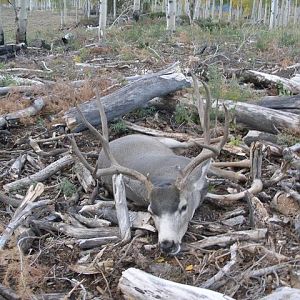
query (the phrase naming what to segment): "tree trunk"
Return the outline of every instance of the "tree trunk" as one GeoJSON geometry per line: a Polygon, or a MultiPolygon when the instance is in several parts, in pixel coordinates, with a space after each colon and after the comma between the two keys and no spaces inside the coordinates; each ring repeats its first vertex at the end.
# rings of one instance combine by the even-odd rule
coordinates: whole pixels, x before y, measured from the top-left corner
{"type": "MultiPolygon", "coordinates": [[[[219,100],[220,104],[224,103],[231,112],[238,122],[242,123],[246,125],[252,129],[273,133],[278,133],[278,130],[288,130],[296,133],[300,133],[300,116],[296,114],[280,111],[274,109],[266,108],[253,104],[246,103],[242,102],[236,102],[228,100],[223,101],[219,100]]],[[[221,112],[222,108],[220,105],[219,109],[221,112]]]]}
{"type": "Polygon", "coordinates": [[[167,30],[171,32],[175,32],[176,28],[176,0],[168,0],[167,15],[167,30]]]}
{"type": "Polygon", "coordinates": [[[98,35],[99,41],[103,36],[104,38],[106,26],[107,20],[107,0],[101,0],[99,4],[99,24],[98,35]]]}
{"type": "Polygon", "coordinates": [[[299,114],[300,112],[300,94],[293,96],[268,96],[261,99],[260,101],[256,102],[257,105],[262,106],[267,108],[271,108],[276,110],[280,110],[288,112],[291,112],[295,114],[299,114]]]}
{"type": "Polygon", "coordinates": [[[229,8],[228,15],[228,22],[231,22],[232,16],[232,0],[230,0],[229,8]]]}
{"type": "Polygon", "coordinates": [[[138,21],[140,13],[140,0],[134,0],[133,9],[133,16],[136,21],[138,21]]]}
{"type": "Polygon", "coordinates": [[[193,20],[197,20],[201,17],[200,16],[201,0],[195,0],[194,7],[194,9],[193,20]]]}
{"type": "Polygon", "coordinates": [[[4,45],[4,33],[2,25],[2,4],[0,4],[0,45],[4,45]]]}
{"type": "Polygon", "coordinates": [[[222,20],[223,8],[223,0],[220,0],[219,9],[219,18],[218,16],[220,22],[222,20]]]}
{"type": "Polygon", "coordinates": [[[20,7],[17,8],[18,12],[18,13],[16,20],[17,26],[16,39],[16,44],[23,43],[27,44],[27,4],[27,0],[22,0],[20,4],[20,7]]]}
{"type": "MultiPolygon", "coordinates": [[[[102,98],[102,102],[107,116],[108,122],[123,115],[139,107],[143,107],[147,102],[156,97],[161,97],[176,91],[190,86],[190,83],[178,69],[177,65],[173,65],[167,69],[154,74],[146,75],[132,82],[115,92],[102,98]]],[[[92,125],[96,125],[100,124],[99,112],[97,106],[96,100],[93,99],[80,105],[80,108],[87,119],[92,125]]],[[[85,129],[85,126],[82,122],[75,108],[71,108],[65,113],[64,118],[69,129],[75,132],[85,129]]]]}
{"type": "Polygon", "coordinates": [[[296,24],[297,22],[297,16],[298,4],[298,0],[295,0],[294,8],[294,12],[293,23],[296,24]]]}
{"type": "Polygon", "coordinates": [[[272,0],[271,5],[271,13],[270,18],[269,29],[273,29],[275,27],[276,11],[276,4],[277,0],[272,0]]]}

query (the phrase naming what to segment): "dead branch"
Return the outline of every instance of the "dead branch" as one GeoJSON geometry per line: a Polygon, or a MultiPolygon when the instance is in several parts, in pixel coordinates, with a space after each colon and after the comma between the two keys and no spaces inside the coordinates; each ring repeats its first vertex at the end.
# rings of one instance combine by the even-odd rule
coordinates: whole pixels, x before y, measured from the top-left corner
{"type": "Polygon", "coordinates": [[[16,181],[7,184],[3,186],[4,190],[10,192],[14,190],[18,190],[26,187],[33,183],[37,182],[41,182],[45,180],[53,175],[63,168],[72,164],[73,163],[73,159],[71,155],[65,155],[65,156],[49,165],[47,167],[40,171],[34,174],[16,181]]]}
{"type": "Polygon", "coordinates": [[[116,210],[120,232],[122,240],[125,243],[131,240],[130,222],[128,209],[127,204],[124,182],[122,178],[122,177],[121,173],[120,175],[113,175],[112,179],[113,185],[113,190],[116,210]]]}
{"type": "Polygon", "coordinates": [[[221,280],[224,276],[227,276],[230,272],[232,267],[236,264],[237,260],[237,251],[238,247],[236,243],[230,247],[230,252],[231,258],[230,256],[230,261],[225,264],[225,266],[220,269],[217,274],[216,274],[212,277],[206,281],[202,284],[201,285],[202,288],[210,288],[216,283],[221,280]]]}
{"type": "Polygon", "coordinates": [[[54,156],[62,154],[68,152],[69,149],[56,149],[46,152],[40,149],[40,148],[37,141],[36,141],[30,137],[29,139],[29,143],[30,145],[37,154],[44,157],[54,156]]]}
{"type": "Polygon", "coordinates": [[[125,299],[137,299],[142,300],[167,299],[167,298],[171,299],[194,300],[198,299],[217,300],[234,300],[230,297],[210,290],[182,284],[177,283],[154,276],[142,271],[134,268],[130,268],[122,273],[122,276],[119,281],[118,287],[122,292],[125,299]]]}
{"type": "Polygon", "coordinates": [[[43,193],[44,189],[44,187],[42,183],[38,183],[34,188],[33,185],[30,186],[24,199],[20,205],[15,212],[13,217],[9,224],[3,232],[0,238],[0,250],[4,248],[6,244],[16,228],[22,224],[27,217],[32,211],[33,209],[50,204],[52,202],[49,200],[44,200],[34,203],[32,202],[37,198],[43,193]]]}
{"type": "Polygon", "coordinates": [[[45,105],[45,100],[42,98],[38,98],[36,99],[35,99],[32,105],[24,109],[11,113],[10,113],[0,116],[0,128],[1,128],[5,127],[7,122],[14,120],[17,120],[21,118],[32,116],[36,115],[39,111],[40,112],[45,105]]]}
{"type": "Polygon", "coordinates": [[[117,227],[109,227],[93,228],[89,228],[75,227],[71,225],[66,224],[62,222],[51,222],[43,220],[42,221],[38,220],[33,220],[32,223],[37,228],[48,231],[54,231],[65,235],[71,237],[78,239],[82,239],[102,237],[114,237],[119,236],[119,231],[117,227]]]}
{"type": "Polygon", "coordinates": [[[249,70],[245,71],[244,76],[247,80],[252,82],[257,83],[260,85],[265,85],[269,87],[271,85],[270,84],[277,87],[278,83],[282,84],[285,89],[293,93],[293,94],[297,94],[300,93],[300,74],[296,74],[293,78],[289,79],[285,78],[275,75],[252,70],[249,70]]]}
{"type": "Polygon", "coordinates": [[[201,249],[218,245],[219,246],[223,247],[229,244],[231,244],[238,241],[259,240],[266,238],[267,230],[266,228],[262,228],[260,229],[252,230],[240,231],[232,232],[215,236],[209,237],[206,238],[200,241],[194,242],[186,246],[189,248],[193,249],[201,249]]]}
{"type": "Polygon", "coordinates": [[[104,237],[85,239],[81,239],[75,240],[75,244],[76,244],[82,249],[88,249],[95,248],[112,243],[116,243],[120,241],[121,240],[120,237],[116,236],[112,236],[108,237],[104,237]]]}
{"type": "Polygon", "coordinates": [[[16,294],[13,290],[9,288],[4,286],[0,283],[0,294],[1,300],[21,300],[21,297],[16,294]]]}

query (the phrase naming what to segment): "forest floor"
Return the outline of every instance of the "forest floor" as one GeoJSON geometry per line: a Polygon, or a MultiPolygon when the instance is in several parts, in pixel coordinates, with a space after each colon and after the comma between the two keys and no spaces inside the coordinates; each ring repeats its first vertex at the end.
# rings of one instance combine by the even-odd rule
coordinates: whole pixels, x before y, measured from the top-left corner
{"type": "MultiPolygon", "coordinates": [[[[93,98],[95,86],[100,90],[102,96],[109,94],[126,84],[124,77],[158,71],[179,60],[183,72],[192,71],[208,80],[214,98],[253,102],[265,95],[283,95],[289,93],[280,86],[265,89],[243,82],[240,76],[245,69],[258,70],[287,77],[291,76],[298,70],[286,68],[299,62],[300,52],[300,28],[288,28],[271,32],[262,26],[216,24],[209,21],[189,26],[184,19],[173,36],[165,31],[165,19],[145,15],[138,23],[126,19],[107,30],[106,37],[100,44],[89,47],[84,46],[98,43],[97,31],[88,30],[82,25],[75,25],[73,16],[68,18],[68,24],[63,30],[59,29],[60,15],[50,12],[32,12],[29,17],[28,28],[28,43],[30,48],[19,53],[15,59],[0,63],[0,86],[15,85],[14,75],[21,77],[54,83],[49,86],[36,87],[30,94],[14,92],[0,98],[0,116],[27,107],[38,97],[48,96],[47,106],[36,116],[24,118],[8,127],[9,134],[0,133],[0,192],[5,184],[34,173],[42,166],[47,166],[60,156],[38,156],[31,147],[28,139],[48,139],[61,133],[62,116],[70,107],[93,98]],[[26,163],[19,175],[11,175],[10,168],[15,160],[24,154],[34,157],[39,166],[26,163]],[[41,38],[53,46],[52,51],[35,47],[41,38]],[[75,37],[65,46],[60,39],[67,33],[72,33],[75,37]],[[85,84],[75,89],[71,83],[76,80],[85,80],[85,84]],[[15,67],[16,71],[6,71],[15,67]],[[37,73],[31,70],[44,70],[37,73]]],[[[144,247],[157,244],[156,233],[134,231],[135,236],[129,244],[120,246],[112,244],[88,250],[80,249],[73,239],[62,234],[41,230],[25,255],[21,253],[14,236],[0,255],[0,283],[9,287],[24,299],[30,299],[34,296],[56,293],[56,299],[66,296],[72,299],[122,299],[117,286],[123,271],[130,267],[135,267],[162,278],[199,287],[220,270],[230,259],[230,246],[188,250],[175,257],[164,256],[157,247],[144,247]],[[89,265],[97,260],[97,267],[81,269],[80,264],[89,265]]],[[[253,248],[239,243],[238,260],[231,270],[213,289],[237,299],[258,299],[280,286],[300,287],[299,270],[299,238],[292,221],[295,216],[285,215],[273,209],[271,201],[280,189],[277,185],[266,188],[259,196],[271,220],[265,223],[269,233],[264,241],[254,241],[253,248]],[[271,273],[249,277],[250,271],[263,269],[270,266],[276,266],[271,273]]],[[[199,134],[197,122],[189,108],[184,106],[182,99],[191,97],[192,89],[187,89],[168,96],[168,101],[175,103],[175,109],[151,107],[141,108],[111,123],[109,135],[111,140],[133,132],[125,126],[124,119],[146,127],[167,131],[186,133],[194,136],[199,134]]],[[[251,229],[248,205],[244,199],[236,202],[207,201],[195,214],[184,240],[186,244],[211,236],[237,231],[251,229]],[[234,212],[244,220],[236,225],[229,225],[223,220],[236,216],[234,212]]],[[[57,218],[63,216],[71,205],[73,193],[77,198],[76,210],[92,195],[82,192],[73,167],[68,167],[44,181],[45,190],[40,199],[55,199],[55,204],[34,213],[35,218],[42,219],[51,215],[57,218]]],[[[233,137],[218,160],[241,160],[250,156],[241,139],[249,130],[232,121],[229,131],[233,137]]],[[[79,147],[83,152],[98,151],[100,145],[89,132],[85,131],[75,138],[79,147]]],[[[262,173],[263,180],[268,180],[276,169],[280,168],[282,158],[267,156],[263,160],[262,173]]],[[[7,42],[14,40],[14,17],[11,10],[2,11],[7,42]]],[[[0,234],[8,226],[13,214],[13,210],[0,202],[0,234]]],[[[300,137],[283,131],[280,135],[281,148],[300,142],[300,137]]],[[[61,138],[58,142],[41,145],[43,151],[71,147],[68,138],[61,138]]],[[[222,185],[211,184],[210,191],[220,193],[240,189],[222,185]]],[[[22,200],[27,190],[19,190],[7,196],[22,200]]],[[[194,147],[184,154],[190,156],[196,156],[200,148],[194,147]]],[[[242,171],[248,180],[242,187],[250,187],[249,169],[242,171]]]]}

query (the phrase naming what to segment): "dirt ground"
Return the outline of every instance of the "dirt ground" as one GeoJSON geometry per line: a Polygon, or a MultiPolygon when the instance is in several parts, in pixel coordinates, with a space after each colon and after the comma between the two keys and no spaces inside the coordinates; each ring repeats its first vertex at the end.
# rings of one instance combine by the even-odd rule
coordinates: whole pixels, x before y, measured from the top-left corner
{"type": "MultiPolygon", "coordinates": [[[[59,31],[59,14],[38,11],[30,13],[28,27],[29,44],[37,39],[45,39],[48,44],[54,43],[53,51],[31,48],[19,53],[15,59],[1,63],[0,74],[6,74],[6,81],[12,80],[12,74],[4,73],[7,68],[21,68],[45,70],[45,64],[52,72],[36,73],[24,70],[16,74],[21,77],[55,83],[50,86],[39,88],[28,94],[14,92],[0,98],[0,115],[26,107],[39,96],[48,96],[47,106],[36,117],[24,118],[8,125],[9,134],[0,132],[0,192],[4,185],[17,179],[10,174],[10,166],[22,154],[31,155],[40,166],[27,163],[20,173],[20,178],[33,174],[42,166],[47,166],[61,156],[38,156],[31,147],[28,139],[47,139],[65,132],[61,115],[69,108],[94,96],[94,87],[98,87],[102,95],[110,94],[125,84],[124,77],[160,70],[178,60],[183,71],[191,70],[209,80],[213,94],[218,92],[220,98],[237,100],[241,98],[253,101],[261,96],[278,94],[277,88],[261,89],[239,81],[239,72],[248,68],[273,71],[286,76],[292,75],[285,67],[298,62],[299,49],[296,44],[282,43],[282,31],[270,38],[264,29],[255,33],[255,28],[245,26],[244,30],[228,27],[223,28],[223,39],[218,28],[194,30],[200,36],[192,37],[187,26],[183,26],[173,37],[168,35],[156,24],[164,22],[145,18],[136,24],[129,22],[108,31],[106,39],[98,46],[87,48],[83,46],[97,42],[97,32],[86,31],[82,26],[75,26],[73,16],[68,19],[68,29],[59,31]],[[75,40],[66,46],[59,42],[62,35],[68,32],[74,33],[75,40]],[[93,58],[103,65],[99,68],[81,67],[75,63],[94,63],[93,58]],[[86,83],[75,90],[70,81],[85,79],[86,83]]],[[[17,244],[17,239],[14,235],[0,256],[0,283],[12,289],[23,299],[32,299],[36,296],[54,293],[53,299],[123,299],[117,286],[123,271],[132,266],[162,278],[199,287],[218,272],[230,259],[230,245],[218,245],[205,249],[193,249],[186,247],[177,257],[169,257],[162,254],[156,246],[157,234],[146,231],[133,230],[133,239],[126,245],[112,244],[86,250],[80,249],[74,238],[49,230],[34,228],[34,219],[51,218],[61,222],[72,208],[77,212],[91,195],[81,189],[73,167],[64,169],[44,181],[45,190],[39,200],[56,200],[49,207],[35,210],[33,216],[27,218],[25,225],[32,227],[38,237],[33,240],[26,254],[22,254],[17,244]]],[[[210,288],[237,299],[259,299],[281,286],[300,287],[299,279],[296,275],[299,270],[299,237],[294,228],[295,215],[285,215],[273,209],[271,201],[281,187],[276,185],[265,188],[258,196],[268,215],[263,227],[269,229],[264,241],[249,241],[248,245],[239,242],[238,259],[228,274],[210,288]],[[276,265],[273,271],[250,277],[248,272],[263,269],[276,265]],[[250,251],[249,242],[254,248],[250,251]]],[[[184,245],[209,237],[230,232],[253,229],[249,212],[249,204],[244,199],[233,203],[208,200],[197,210],[184,239],[184,245]],[[244,221],[235,225],[226,225],[227,214],[234,218],[236,210],[244,221]]],[[[187,109],[183,111],[153,106],[139,109],[110,124],[110,140],[134,132],[125,127],[121,120],[127,120],[143,126],[166,131],[186,133],[192,136],[200,134],[199,126],[192,119],[192,113],[187,109]]],[[[250,156],[241,139],[249,130],[232,122],[230,132],[234,137],[227,149],[223,150],[218,161],[238,161],[250,156]],[[241,149],[239,153],[234,154],[229,147],[241,149]]],[[[247,188],[251,185],[248,168],[240,171],[247,177],[247,182],[241,185],[211,178],[210,192],[220,193],[247,188]]],[[[99,151],[100,143],[86,130],[75,138],[82,152],[99,151]]],[[[269,180],[275,169],[280,168],[281,158],[266,154],[263,161],[262,170],[263,181],[269,180]]],[[[0,232],[4,231],[12,217],[14,209],[0,202],[0,232]]],[[[3,14],[7,41],[13,41],[14,31],[12,10],[4,10],[3,14]]],[[[42,150],[47,152],[57,149],[71,149],[69,138],[62,138],[55,143],[42,144],[42,150]]],[[[168,96],[168,101],[176,104],[192,93],[191,89],[168,96]]],[[[7,196],[21,200],[26,195],[26,190],[19,190],[7,196]]],[[[199,147],[194,147],[183,154],[194,157],[200,151],[199,147]]],[[[109,197],[102,186],[97,199],[109,197]]],[[[95,163],[96,158],[89,158],[89,163],[95,163]]],[[[293,180],[293,175],[289,174],[288,179],[293,180]]],[[[296,142],[300,137],[293,137],[296,142]]]]}

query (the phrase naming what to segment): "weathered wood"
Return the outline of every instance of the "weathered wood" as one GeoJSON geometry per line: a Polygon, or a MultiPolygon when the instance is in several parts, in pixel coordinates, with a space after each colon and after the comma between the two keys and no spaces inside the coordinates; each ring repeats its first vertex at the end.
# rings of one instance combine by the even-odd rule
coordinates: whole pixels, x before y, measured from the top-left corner
{"type": "Polygon", "coordinates": [[[131,238],[130,221],[128,208],[126,199],[125,186],[122,174],[118,174],[120,175],[113,175],[112,178],[113,186],[113,190],[115,202],[116,211],[120,230],[121,237],[124,242],[128,242],[131,238]]]}
{"type": "Polygon", "coordinates": [[[120,241],[120,237],[116,236],[113,236],[109,237],[104,237],[85,239],[79,239],[74,242],[82,249],[89,249],[98,247],[111,243],[115,243],[120,241]]]}
{"type": "MultiPolygon", "coordinates": [[[[235,117],[237,121],[244,124],[248,126],[252,129],[273,133],[278,133],[278,130],[288,130],[293,131],[296,133],[300,133],[300,116],[295,114],[286,112],[278,111],[274,109],[266,108],[253,104],[246,103],[242,102],[236,102],[228,100],[220,100],[219,103],[224,104],[231,110],[231,114],[235,117]]],[[[222,106],[219,106],[219,110],[222,111],[222,106]]]]}
{"type": "Polygon", "coordinates": [[[234,243],[234,242],[238,241],[259,240],[264,239],[266,238],[267,230],[266,228],[262,228],[260,229],[231,232],[214,236],[208,237],[200,241],[194,242],[187,246],[191,249],[195,248],[197,249],[201,249],[210,247],[218,245],[223,246],[234,243]]]}
{"type": "Polygon", "coordinates": [[[19,43],[21,44],[8,44],[0,46],[0,55],[15,54],[17,52],[18,52],[23,49],[26,49],[26,45],[23,43],[19,43]]]}
{"type": "Polygon", "coordinates": [[[0,128],[2,128],[6,126],[6,123],[13,120],[17,120],[21,118],[26,117],[32,116],[38,113],[44,107],[45,103],[44,99],[42,98],[37,98],[33,103],[32,105],[26,108],[15,112],[9,113],[5,115],[0,116],[0,128]]]}
{"type": "Polygon", "coordinates": [[[90,228],[85,228],[77,227],[63,223],[64,222],[51,222],[43,220],[41,221],[33,220],[32,223],[37,228],[48,231],[55,231],[59,233],[64,234],[68,236],[73,237],[77,239],[84,239],[102,237],[108,237],[110,238],[119,237],[119,231],[117,227],[112,227],[90,228]]]}
{"type": "Polygon", "coordinates": [[[122,277],[120,278],[118,287],[123,294],[125,299],[147,300],[166,299],[197,300],[201,299],[212,300],[233,300],[233,298],[217,292],[202,288],[181,284],[160,278],[147,273],[138,269],[130,268],[122,273],[122,277]]]}
{"type": "Polygon", "coordinates": [[[2,233],[0,237],[0,250],[4,248],[6,244],[16,228],[22,224],[27,216],[31,213],[33,209],[39,207],[47,205],[51,203],[51,201],[49,200],[43,200],[34,203],[33,201],[37,198],[42,194],[44,190],[44,186],[42,183],[38,183],[35,187],[31,186],[30,187],[27,192],[27,193],[22,202],[15,212],[13,217],[9,224],[8,225],[2,233]]]}
{"type": "Polygon", "coordinates": [[[300,289],[296,288],[286,287],[280,287],[267,296],[262,298],[261,300],[282,300],[287,299],[300,300],[300,289]]]}
{"type": "Polygon", "coordinates": [[[266,141],[273,143],[277,143],[278,138],[277,135],[272,134],[260,131],[254,130],[249,130],[246,136],[243,137],[243,140],[247,146],[249,146],[254,142],[261,141],[259,142],[266,141]]]}
{"type": "MultiPolygon", "coordinates": [[[[147,102],[156,97],[161,97],[170,93],[174,92],[183,88],[190,87],[190,83],[181,72],[177,64],[174,65],[160,72],[145,76],[140,79],[130,83],[112,94],[102,97],[101,101],[104,107],[108,122],[127,113],[139,107],[144,106],[147,102]]],[[[80,105],[79,106],[87,120],[93,125],[100,125],[100,118],[98,109],[96,104],[97,100],[95,98],[80,105]]],[[[74,132],[80,131],[86,128],[77,112],[76,108],[71,108],[64,114],[64,118],[69,129],[74,132]]]]}
{"type": "Polygon", "coordinates": [[[21,296],[19,296],[11,289],[7,287],[6,287],[0,283],[0,297],[1,297],[6,300],[6,299],[15,300],[20,300],[21,298],[21,296]]]}
{"type": "Polygon", "coordinates": [[[282,84],[283,88],[293,93],[293,94],[297,94],[300,93],[300,74],[296,74],[295,76],[290,79],[281,77],[277,75],[269,74],[262,72],[252,70],[248,70],[244,72],[243,76],[245,80],[245,81],[249,81],[252,82],[257,85],[267,87],[273,86],[278,87],[278,84],[282,84]]]}
{"type": "Polygon", "coordinates": [[[290,96],[267,96],[256,102],[257,105],[278,110],[295,113],[296,114],[300,114],[300,94],[296,95],[290,96]]]}
{"type": "Polygon", "coordinates": [[[32,175],[13,182],[7,184],[3,186],[4,190],[9,192],[15,190],[21,189],[26,187],[33,183],[43,181],[50,177],[61,169],[73,163],[73,159],[71,155],[65,155],[65,156],[49,165],[47,167],[40,171],[32,175]]]}

